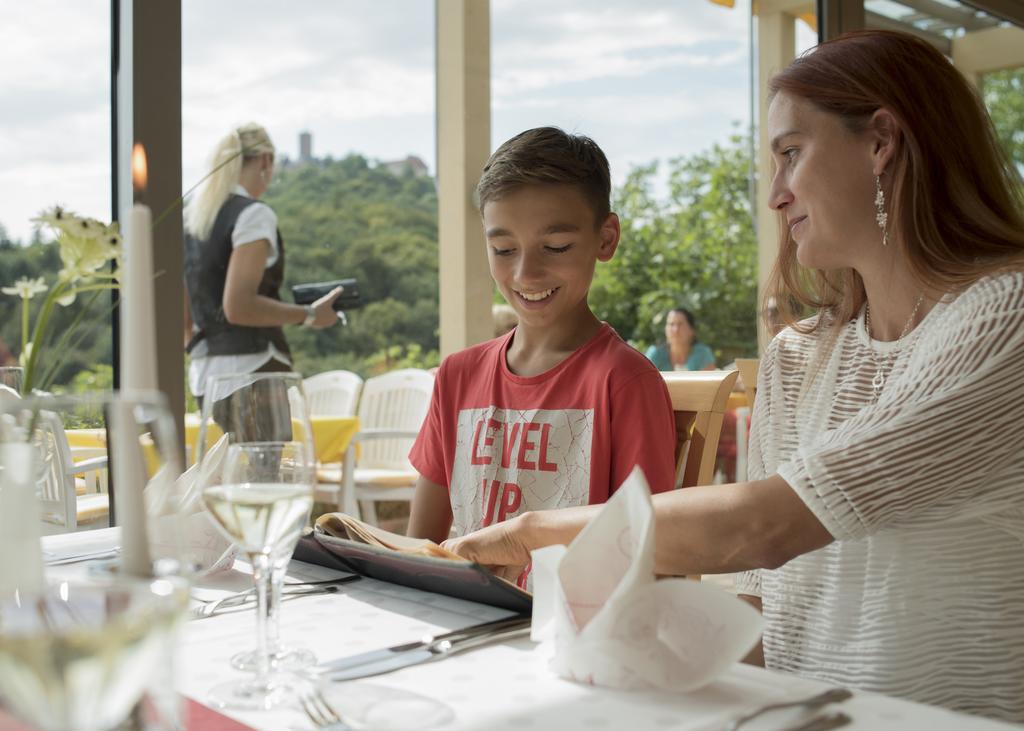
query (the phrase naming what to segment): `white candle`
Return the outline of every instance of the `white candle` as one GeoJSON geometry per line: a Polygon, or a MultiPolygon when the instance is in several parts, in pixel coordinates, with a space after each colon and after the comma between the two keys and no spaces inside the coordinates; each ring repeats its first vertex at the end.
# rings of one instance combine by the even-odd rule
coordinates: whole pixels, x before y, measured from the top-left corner
{"type": "Polygon", "coordinates": [[[116,517],[121,533],[121,566],[126,573],[138,576],[151,576],[152,564],[149,547],[146,510],[143,492],[146,482],[146,470],[139,438],[140,432],[132,413],[133,406],[131,401],[118,401],[111,413],[110,430],[113,442],[112,451],[116,517]]]}
{"type": "MultiPolygon", "coordinates": [[[[122,264],[124,270],[121,283],[121,325],[120,342],[121,376],[120,385],[122,390],[152,390],[157,388],[155,352],[155,319],[154,315],[152,217],[149,207],[137,201],[131,209],[126,229],[124,258],[122,264]]],[[[138,193],[146,187],[146,172],[145,153],[138,143],[133,152],[133,184],[138,193]]]]}
{"type": "MultiPolygon", "coordinates": [[[[131,209],[125,231],[121,281],[120,386],[123,393],[156,389],[155,338],[152,250],[152,216],[148,206],[138,202],[131,209]]],[[[139,431],[128,406],[122,403],[116,413],[112,415],[111,433],[116,516],[121,532],[121,564],[127,573],[144,576],[149,575],[152,569],[148,543],[145,505],[143,497],[146,476],[139,443],[139,431]]],[[[141,146],[136,143],[132,157],[133,185],[138,195],[145,189],[147,176],[145,154],[141,146]]]]}

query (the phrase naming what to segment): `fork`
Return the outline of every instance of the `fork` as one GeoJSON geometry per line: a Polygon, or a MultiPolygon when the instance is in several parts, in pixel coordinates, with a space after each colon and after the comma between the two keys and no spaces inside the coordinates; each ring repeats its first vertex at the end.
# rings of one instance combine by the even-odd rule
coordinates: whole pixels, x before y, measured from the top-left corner
{"type": "MultiPolygon", "coordinates": [[[[844,688],[833,688],[814,696],[796,701],[767,704],[733,720],[720,731],[735,731],[748,722],[768,712],[790,708],[802,707],[811,710],[817,709],[829,704],[841,702],[852,697],[852,692],[844,688]]],[[[803,726],[797,726],[798,731],[802,731],[803,726]]],[[[818,726],[811,726],[811,730],[819,728],[818,726]]],[[[823,728],[834,728],[837,726],[826,726],[823,728]]],[[[846,721],[838,725],[843,725],[846,721]]]]}
{"type": "MultiPolygon", "coordinates": [[[[194,619],[208,618],[225,609],[241,606],[255,601],[256,596],[253,590],[236,594],[232,594],[222,598],[201,604],[190,610],[190,615],[194,619]]],[[[303,596],[328,593],[335,593],[341,590],[337,584],[328,584],[326,585],[313,586],[295,591],[288,591],[287,587],[282,593],[282,600],[303,596]]]]}
{"type": "Polygon", "coordinates": [[[325,731],[354,731],[327,701],[319,690],[315,688],[309,692],[301,696],[300,701],[303,710],[316,727],[325,731]]]}

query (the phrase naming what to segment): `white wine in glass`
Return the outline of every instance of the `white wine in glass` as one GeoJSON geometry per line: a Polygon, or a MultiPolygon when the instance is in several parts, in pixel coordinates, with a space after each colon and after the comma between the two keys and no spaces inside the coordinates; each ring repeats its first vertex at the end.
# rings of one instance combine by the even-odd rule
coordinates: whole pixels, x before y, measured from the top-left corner
{"type": "Polygon", "coordinates": [[[120,576],[109,582],[53,585],[37,595],[9,597],[0,602],[0,700],[10,711],[44,731],[107,731],[123,721],[167,661],[167,647],[188,603],[187,584],[176,578],[145,579],[120,576]]]}
{"type": "Polygon", "coordinates": [[[231,444],[226,455],[222,484],[206,487],[203,492],[203,501],[225,534],[239,545],[252,564],[257,596],[256,634],[257,644],[256,678],[226,683],[211,690],[211,701],[220,707],[243,710],[269,709],[293,699],[295,692],[294,684],[286,675],[272,675],[267,639],[267,608],[273,559],[285,552],[290,554],[309,519],[312,506],[315,469],[311,445],[305,442],[256,442],[231,444]]]}

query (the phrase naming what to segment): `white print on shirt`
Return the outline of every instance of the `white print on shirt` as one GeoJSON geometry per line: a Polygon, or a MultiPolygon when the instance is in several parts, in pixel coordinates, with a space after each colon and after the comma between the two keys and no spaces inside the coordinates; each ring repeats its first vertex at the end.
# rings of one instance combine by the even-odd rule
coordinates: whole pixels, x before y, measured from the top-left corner
{"type": "Polygon", "coordinates": [[[458,536],[528,511],[587,504],[589,500],[591,447],[593,434],[593,409],[523,410],[507,410],[492,407],[461,410],[458,415],[456,445],[450,491],[454,528],[458,536]]]}

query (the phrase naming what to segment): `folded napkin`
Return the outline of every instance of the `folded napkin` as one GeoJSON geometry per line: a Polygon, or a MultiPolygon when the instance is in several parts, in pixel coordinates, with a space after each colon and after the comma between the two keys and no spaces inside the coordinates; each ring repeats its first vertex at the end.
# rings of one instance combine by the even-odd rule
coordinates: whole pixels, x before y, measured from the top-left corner
{"type": "Polygon", "coordinates": [[[164,467],[151,478],[143,492],[148,514],[157,516],[150,524],[150,542],[155,558],[180,556],[187,565],[194,566],[204,575],[231,568],[238,551],[237,547],[222,534],[201,500],[202,491],[208,486],[220,484],[224,457],[227,449],[228,436],[224,435],[207,451],[201,462],[193,465],[172,482],[164,467]],[[176,495],[178,518],[169,514],[175,509],[176,495]]]}
{"type": "Polygon", "coordinates": [[[763,628],[760,614],[745,602],[715,587],[682,578],[656,580],[654,572],[654,515],[648,486],[640,468],[635,469],[594,520],[568,546],[552,546],[533,551],[534,604],[532,638],[547,643],[553,655],[550,666],[561,677],[597,685],[626,689],[656,688],[673,691],[689,691],[708,684],[745,655],[755,644],[763,628]]]}

